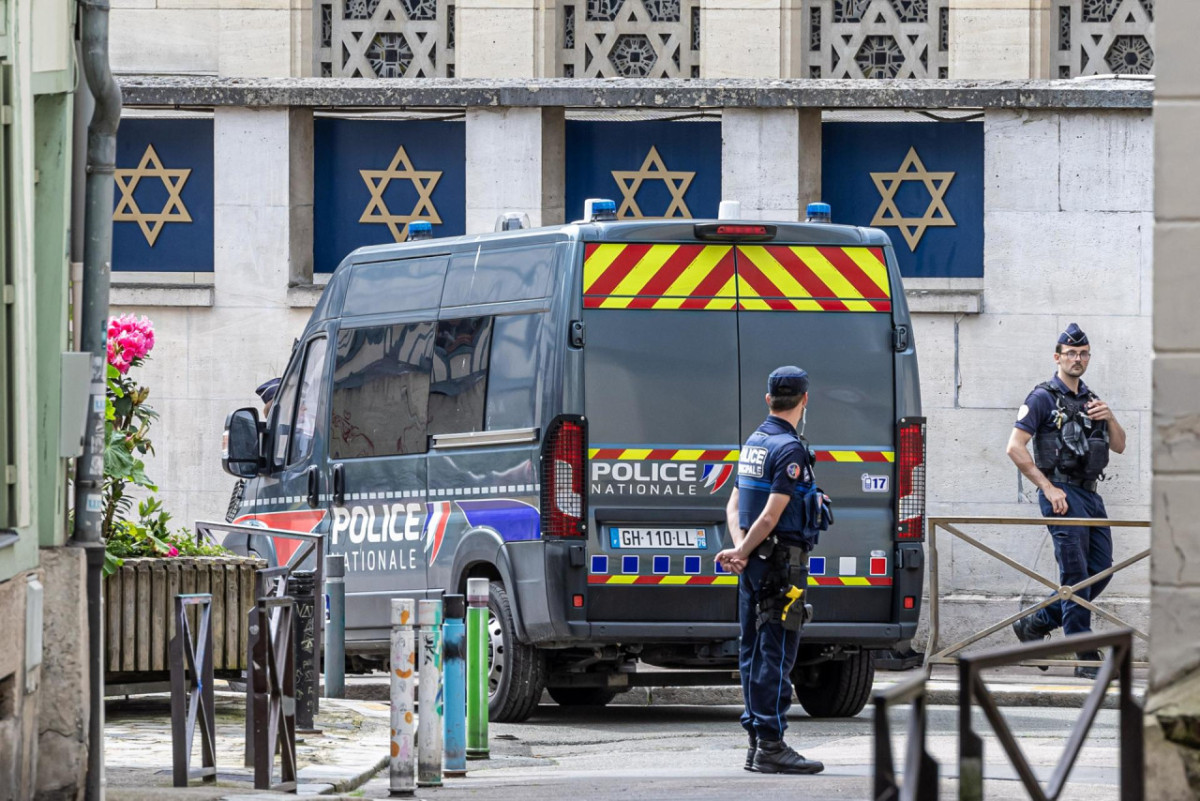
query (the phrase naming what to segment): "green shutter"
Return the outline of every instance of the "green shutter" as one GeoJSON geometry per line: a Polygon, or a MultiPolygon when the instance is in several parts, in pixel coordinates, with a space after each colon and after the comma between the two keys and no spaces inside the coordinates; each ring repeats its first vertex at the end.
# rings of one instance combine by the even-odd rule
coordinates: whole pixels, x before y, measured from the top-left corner
{"type": "Polygon", "coordinates": [[[12,310],[15,297],[13,282],[12,245],[12,204],[13,192],[11,163],[12,118],[13,114],[11,65],[0,62],[0,529],[14,529],[16,522],[16,472],[15,467],[12,416],[13,376],[14,362],[12,356],[12,310]]]}

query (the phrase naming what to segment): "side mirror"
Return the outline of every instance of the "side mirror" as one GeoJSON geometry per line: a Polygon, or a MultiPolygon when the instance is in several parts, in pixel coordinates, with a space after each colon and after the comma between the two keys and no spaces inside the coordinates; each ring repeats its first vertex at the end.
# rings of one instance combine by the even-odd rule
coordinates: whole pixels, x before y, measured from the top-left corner
{"type": "Polygon", "coordinates": [[[247,479],[257,476],[263,465],[261,446],[261,428],[256,408],[248,407],[233,412],[227,417],[222,444],[222,466],[225,471],[236,477],[247,479]]]}

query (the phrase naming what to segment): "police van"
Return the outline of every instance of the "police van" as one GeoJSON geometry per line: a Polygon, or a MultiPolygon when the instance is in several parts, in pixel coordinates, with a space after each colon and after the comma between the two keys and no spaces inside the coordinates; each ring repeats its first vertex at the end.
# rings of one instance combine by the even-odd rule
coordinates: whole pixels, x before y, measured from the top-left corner
{"type": "MultiPolygon", "coordinates": [[[[526,719],[546,691],[562,705],[600,705],[631,685],[736,683],[737,579],[715,563],[715,553],[730,544],[723,510],[734,483],[739,445],[765,418],[765,378],[777,365],[798,364],[811,374],[811,397],[804,434],[812,446],[817,482],[834,501],[836,521],[809,558],[809,598],[815,617],[805,627],[793,677],[799,701],[814,716],[854,716],[867,701],[874,673],[872,652],[905,644],[917,630],[923,572],[925,438],[914,339],[891,240],[878,230],[829,224],[719,220],[615,221],[611,202],[595,202],[587,219],[573,224],[362,248],[349,255],[333,274],[292,354],[275,403],[263,422],[254,408],[237,410],[227,419],[225,468],[248,480],[234,522],[276,529],[324,533],[327,552],[346,556],[347,652],[356,667],[385,664],[391,600],[463,592],[469,576],[490,579],[490,717],[500,722],[526,719]]],[[[244,546],[265,554],[271,546],[251,540],[244,546]]]]}

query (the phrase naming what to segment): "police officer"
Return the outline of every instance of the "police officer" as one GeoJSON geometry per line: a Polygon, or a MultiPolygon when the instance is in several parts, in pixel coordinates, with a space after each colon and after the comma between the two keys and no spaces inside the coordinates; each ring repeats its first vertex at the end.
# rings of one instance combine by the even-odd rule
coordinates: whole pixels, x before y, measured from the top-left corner
{"type": "MultiPolygon", "coordinates": [[[[1026,477],[1037,486],[1042,514],[1047,517],[1107,518],[1106,508],[1095,486],[1108,462],[1108,450],[1123,454],[1127,436],[1108,405],[1094,394],[1081,379],[1092,356],[1087,335],[1073,322],[1058,338],[1054,358],[1058,369],[1054,378],[1035,387],[1020,408],[1007,448],[1008,455],[1026,477]],[[1031,437],[1034,443],[1034,457],[1026,450],[1031,437]]],[[[1074,585],[1112,566],[1112,531],[1108,526],[1075,527],[1049,524],[1062,585],[1074,585]]],[[[1090,632],[1090,610],[1072,601],[1062,600],[1013,623],[1014,633],[1023,642],[1042,640],[1060,625],[1067,636],[1090,632]]],[[[1094,601],[1109,582],[1106,578],[1076,592],[1079,597],[1094,601]]],[[[1097,667],[1075,667],[1075,676],[1095,679],[1097,667]]],[[[1099,652],[1078,652],[1079,659],[1099,660],[1099,652]]]]}
{"type": "Polygon", "coordinates": [[[745,769],[764,773],[815,774],[824,769],[821,762],[805,759],[782,741],[792,696],[790,676],[799,643],[799,631],[791,630],[766,610],[788,583],[780,578],[789,574],[793,559],[802,559],[806,573],[807,553],[813,543],[805,532],[803,487],[812,488],[812,459],[796,428],[804,416],[808,400],[808,375],[798,367],[784,366],[769,374],[766,399],[770,414],[741,449],[737,482],[726,508],[728,527],[735,547],[721,551],[716,560],[739,575],[740,669],[745,708],[740,720],[750,739],[745,769]]]}

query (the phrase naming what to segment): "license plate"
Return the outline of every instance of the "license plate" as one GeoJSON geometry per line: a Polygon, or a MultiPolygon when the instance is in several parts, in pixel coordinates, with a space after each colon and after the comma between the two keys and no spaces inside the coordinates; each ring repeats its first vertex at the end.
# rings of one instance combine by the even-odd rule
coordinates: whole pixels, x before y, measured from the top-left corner
{"type": "Polygon", "coordinates": [[[610,527],[610,547],[614,549],[629,548],[695,550],[707,548],[705,531],[701,529],[669,528],[630,528],[610,527]]]}

